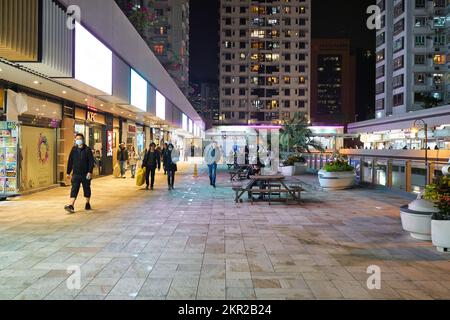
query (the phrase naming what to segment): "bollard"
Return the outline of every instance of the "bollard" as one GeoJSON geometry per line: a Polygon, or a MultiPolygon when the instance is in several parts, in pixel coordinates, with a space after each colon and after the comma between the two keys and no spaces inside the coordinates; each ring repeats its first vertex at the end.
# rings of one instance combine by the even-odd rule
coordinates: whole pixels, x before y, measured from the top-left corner
{"type": "Polygon", "coordinates": [[[196,163],[194,166],[194,175],[193,173],[194,178],[197,178],[198,176],[198,166],[196,163]]]}

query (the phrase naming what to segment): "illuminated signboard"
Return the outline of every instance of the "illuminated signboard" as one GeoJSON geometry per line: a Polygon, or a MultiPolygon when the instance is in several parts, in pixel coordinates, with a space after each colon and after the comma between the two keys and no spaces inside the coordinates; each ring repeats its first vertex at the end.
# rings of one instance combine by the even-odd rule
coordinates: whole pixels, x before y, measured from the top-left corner
{"type": "Polygon", "coordinates": [[[158,91],[156,91],[156,116],[161,119],[164,120],[166,119],[166,98],[158,91]]]}
{"type": "Polygon", "coordinates": [[[94,88],[103,92],[108,95],[112,95],[112,51],[110,50],[80,24],[76,21],[75,34],[75,79],[80,81],[94,88]]]}
{"type": "Polygon", "coordinates": [[[136,72],[135,70],[131,69],[131,105],[140,109],[145,112],[147,111],[147,92],[148,88],[147,81],[136,72]]]}
{"type": "Polygon", "coordinates": [[[193,128],[194,130],[193,126],[193,122],[190,118],[189,120],[189,130],[187,130],[191,133],[193,133],[193,128]]]}
{"type": "Polygon", "coordinates": [[[195,123],[194,125],[194,135],[197,136],[198,136],[198,127],[195,123]]]}
{"type": "Polygon", "coordinates": [[[112,157],[113,155],[113,150],[114,142],[113,144],[114,139],[114,135],[113,131],[107,131],[107,157],[112,157]]]}
{"type": "Polygon", "coordinates": [[[186,131],[188,131],[188,118],[184,113],[182,116],[182,129],[186,131]]]}

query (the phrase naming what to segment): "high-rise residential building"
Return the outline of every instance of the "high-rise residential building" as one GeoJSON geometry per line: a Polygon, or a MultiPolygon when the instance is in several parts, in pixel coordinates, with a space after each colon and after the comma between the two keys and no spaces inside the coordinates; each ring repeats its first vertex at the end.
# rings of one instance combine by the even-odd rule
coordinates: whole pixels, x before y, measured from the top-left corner
{"type": "Polygon", "coordinates": [[[298,111],[309,113],[310,105],[310,53],[311,5],[310,0],[261,0],[257,1],[221,0],[220,13],[220,123],[225,124],[278,124],[284,119],[290,118],[298,111]]]}
{"type": "Polygon", "coordinates": [[[311,116],[312,123],[319,125],[345,125],[355,121],[355,104],[356,98],[355,93],[356,77],[355,64],[356,60],[351,47],[351,43],[349,39],[313,39],[311,43],[311,116]]]}
{"type": "Polygon", "coordinates": [[[148,44],[161,63],[166,69],[186,96],[189,94],[189,0],[115,0],[118,4],[129,17],[148,44]]]}
{"type": "Polygon", "coordinates": [[[448,39],[450,32],[448,21],[448,0],[382,0],[377,2],[382,12],[381,22],[383,27],[377,32],[376,45],[376,117],[381,118],[398,115],[425,109],[433,106],[448,104],[450,100],[450,93],[447,88],[450,83],[449,62],[449,54],[448,39]]]}
{"type": "Polygon", "coordinates": [[[205,122],[207,128],[211,128],[215,123],[218,123],[220,113],[219,106],[219,96],[218,87],[217,83],[204,82],[200,82],[191,84],[192,91],[190,95],[189,99],[193,106],[205,122]]]}
{"type": "Polygon", "coordinates": [[[447,0],[378,0],[377,4],[381,10],[381,29],[377,30],[376,44],[375,119],[353,123],[348,126],[348,133],[361,134],[361,140],[367,148],[420,149],[425,147],[446,149],[450,147],[449,124],[450,93],[449,88],[450,82],[450,22],[448,18],[450,11],[447,0]],[[413,125],[421,127],[412,129],[413,125]],[[425,135],[425,126],[428,131],[425,135]]]}

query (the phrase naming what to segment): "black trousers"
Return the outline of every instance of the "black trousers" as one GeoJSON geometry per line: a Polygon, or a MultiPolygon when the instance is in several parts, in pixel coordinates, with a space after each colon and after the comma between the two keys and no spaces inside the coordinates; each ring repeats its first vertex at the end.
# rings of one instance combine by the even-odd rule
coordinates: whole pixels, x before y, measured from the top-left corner
{"type": "Polygon", "coordinates": [[[73,175],[71,183],[72,183],[71,192],[71,198],[75,200],[78,196],[80,190],[81,184],[83,187],[84,197],[87,198],[91,198],[91,180],[87,179],[86,175],[73,175]]]}
{"type": "Polygon", "coordinates": [[[167,171],[168,185],[172,187],[174,186],[175,178],[175,170],[169,170],[167,171]]]}
{"type": "Polygon", "coordinates": [[[156,167],[152,167],[148,166],[146,168],[146,183],[147,187],[151,186],[152,187],[154,186],[155,180],[156,167]]]}

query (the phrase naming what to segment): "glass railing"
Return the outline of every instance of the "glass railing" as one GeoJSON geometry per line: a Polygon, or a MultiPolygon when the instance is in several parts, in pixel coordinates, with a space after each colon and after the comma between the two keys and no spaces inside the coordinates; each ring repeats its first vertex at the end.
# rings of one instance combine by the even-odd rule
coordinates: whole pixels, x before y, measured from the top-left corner
{"type": "MultiPolygon", "coordinates": [[[[365,150],[347,150],[342,152],[348,159],[351,165],[355,167],[358,182],[362,184],[372,184],[412,193],[419,193],[423,191],[428,181],[432,182],[434,178],[443,175],[441,171],[443,166],[448,165],[450,155],[450,151],[444,151],[428,152],[428,166],[425,160],[425,151],[421,150],[405,152],[399,151],[392,152],[373,150],[369,151],[365,150]]],[[[304,155],[307,161],[309,172],[319,172],[332,157],[332,152],[326,152],[324,153],[313,153],[304,155]]]]}

